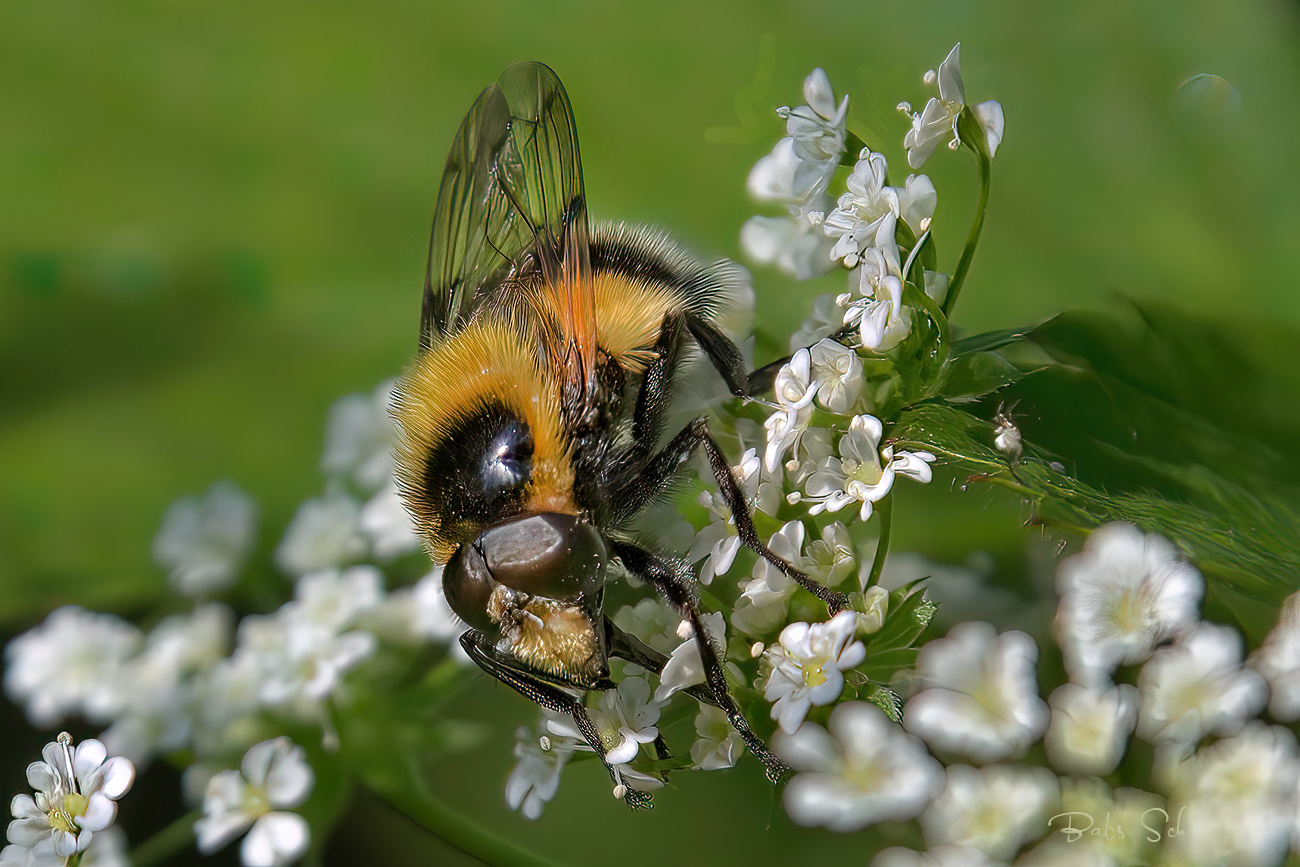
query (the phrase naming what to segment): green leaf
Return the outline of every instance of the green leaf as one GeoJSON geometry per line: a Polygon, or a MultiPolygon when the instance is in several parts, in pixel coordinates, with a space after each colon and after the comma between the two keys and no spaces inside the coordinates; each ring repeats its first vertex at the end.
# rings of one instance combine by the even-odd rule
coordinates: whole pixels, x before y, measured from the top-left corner
{"type": "Polygon", "coordinates": [[[869,660],[888,650],[909,648],[929,624],[938,607],[927,598],[923,590],[901,589],[892,592],[886,618],[882,628],[868,638],[866,645],[869,660]]]}
{"type": "Polygon", "coordinates": [[[865,662],[858,668],[861,672],[873,681],[888,682],[897,671],[914,668],[919,649],[912,647],[899,647],[875,653],[869,652],[865,662]]]}
{"type": "Polygon", "coordinates": [[[1000,353],[992,351],[971,353],[953,358],[945,367],[942,381],[939,386],[939,393],[948,400],[955,402],[970,402],[1003,388],[1019,380],[1025,375],[1019,368],[1000,353]]]}
{"type": "Polygon", "coordinates": [[[903,703],[901,697],[885,686],[878,684],[872,684],[867,691],[861,697],[880,708],[895,724],[902,724],[902,717],[903,703]]]}

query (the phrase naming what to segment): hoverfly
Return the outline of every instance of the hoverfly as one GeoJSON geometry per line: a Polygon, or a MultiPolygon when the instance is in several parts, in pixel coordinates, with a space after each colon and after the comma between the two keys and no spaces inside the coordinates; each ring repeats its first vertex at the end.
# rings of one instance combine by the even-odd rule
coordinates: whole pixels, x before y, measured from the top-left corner
{"type": "MultiPolygon", "coordinates": [[[[603,611],[604,586],[611,569],[620,568],[649,584],[693,627],[707,679],[688,693],[721,709],[775,782],[787,769],[751,729],[729,692],[719,657],[702,624],[694,575],[637,543],[629,530],[632,519],[668,490],[696,449],[704,449],[743,543],[837,610],[848,600],[774,556],[757,535],[740,485],[702,416],[659,445],[674,390],[675,369],[694,343],[738,397],[769,387],[779,363],[749,374],[737,347],[714,323],[748,275],[735,264],[700,265],[658,231],[588,222],[576,128],[568,95],[552,69],[536,62],[513,66],[478,97],[456,133],[438,192],[422,308],[418,356],[397,387],[398,485],[432,561],[444,565],[444,589],[452,610],[471,627],[460,639],[469,656],[485,671],[551,712],[569,714],[618,782],[581,697],[589,690],[611,690],[609,659],[616,656],[660,673],[668,658],[616,627],[603,611]]],[[[650,795],[629,790],[628,804],[649,807],[650,795]]]]}

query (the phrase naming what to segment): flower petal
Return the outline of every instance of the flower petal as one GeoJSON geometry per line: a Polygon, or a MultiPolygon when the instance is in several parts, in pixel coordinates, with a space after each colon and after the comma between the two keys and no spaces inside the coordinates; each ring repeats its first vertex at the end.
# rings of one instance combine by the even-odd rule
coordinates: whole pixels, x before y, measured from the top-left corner
{"type": "Polygon", "coordinates": [[[241,859],[245,867],[281,867],[292,863],[305,853],[310,841],[310,829],[305,819],[296,813],[282,812],[271,812],[261,817],[255,824],[245,840],[241,849],[241,859]]]}
{"type": "Polygon", "coordinates": [[[87,807],[85,812],[78,821],[81,827],[94,831],[102,831],[114,822],[117,814],[117,804],[101,793],[95,793],[89,798],[87,807]]]}

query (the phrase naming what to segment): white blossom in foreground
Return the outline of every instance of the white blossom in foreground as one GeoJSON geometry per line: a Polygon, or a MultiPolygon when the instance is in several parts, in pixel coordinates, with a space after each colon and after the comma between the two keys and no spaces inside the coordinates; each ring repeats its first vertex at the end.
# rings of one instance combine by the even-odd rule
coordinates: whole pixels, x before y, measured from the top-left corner
{"type": "Polygon", "coordinates": [[[7,834],[10,844],[0,856],[0,863],[62,864],[69,858],[88,849],[96,835],[111,826],[117,815],[116,803],[133,785],[136,770],[126,758],[108,757],[104,745],[98,740],[86,740],[73,749],[71,735],[63,733],[43,749],[44,761],[31,763],[27,769],[28,782],[36,792],[35,797],[24,794],[15,796],[10,806],[14,820],[8,825],[7,834]]]}
{"type": "Polygon", "coordinates": [[[1274,865],[1282,862],[1289,845],[1295,820],[1297,779],[1300,769],[1297,762],[1295,736],[1290,730],[1253,720],[1238,736],[1224,739],[1204,748],[1177,769],[1168,824],[1183,832],[1169,840],[1179,863],[1195,865],[1274,865]]]}
{"type": "Polygon", "coordinates": [[[1103,684],[1117,665],[1130,665],[1147,659],[1158,642],[1182,633],[1197,623],[1199,602],[1204,592],[1204,581],[1192,565],[1178,559],[1176,549],[1162,536],[1145,534],[1129,524],[1106,524],[1092,533],[1083,551],[1061,562],[1057,576],[1057,589],[1061,599],[1056,622],[1067,669],[1075,682],[1103,684]]]}
{"type": "Polygon", "coordinates": [[[733,518],[724,498],[719,494],[703,490],[698,497],[699,503],[709,509],[711,522],[698,532],[687,554],[687,560],[693,563],[705,559],[698,574],[700,583],[709,585],[715,576],[724,574],[729,570],[739,551],[741,543],[733,518]]]}
{"type": "Polygon", "coordinates": [[[135,626],[113,615],[91,612],[76,606],[65,606],[54,611],[39,625],[11,640],[5,650],[4,689],[10,699],[26,708],[28,718],[38,729],[55,726],[67,715],[80,713],[96,723],[112,719],[122,710],[125,698],[120,687],[120,672],[126,660],[133,656],[141,644],[142,636],[135,626]]]}
{"type": "Polygon", "coordinates": [[[633,635],[654,649],[667,654],[673,652],[680,642],[677,630],[682,621],[682,616],[658,598],[646,598],[640,600],[633,606],[623,606],[612,618],[615,624],[621,629],[633,635]]]}
{"type": "Polygon", "coordinates": [[[865,645],[853,639],[857,626],[857,614],[851,611],[842,611],[828,622],[810,625],[802,622],[792,623],[782,630],[778,643],[765,653],[771,672],[764,691],[765,699],[774,703],[771,716],[786,734],[793,734],[803,721],[810,707],[827,705],[836,700],[844,689],[844,671],[861,664],[866,656],[865,645]]]}
{"type": "Polygon", "coordinates": [[[833,294],[822,294],[814,301],[812,312],[790,338],[789,348],[792,353],[798,350],[812,345],[839,332],[843,326],[844,309],[833,294]]]}
{"type": "Polygon", "coordinates": [[[360,527],[360,506],[352,497],[338,490],[321,497],[306,500],[299,507],[275,553],[276,564],[287,573],[296,576],[340,566],[355,561],[365,554],[368,545],[360,527]]]}
{"type": "MultiPolygon", "coordinates": [[[[804,217],[798,216],[799,209],[792,206],[793,215],[781,217],[755,216],[746,221],[741,228],[740,243],[747,256],[759,265],[771,265],[798,280],[805,280],[820,276],[832,270],[835,264],[830,254],[835,242],[826,236],[820,227],[804,217]]],[[[810,210],[819,211],[825,208],[829,200],[821,196],[812,198],[810,210]]]]}
{"type": "Polygon", "coordinates": [[[780,409],[770,415],[764,424],[767,434],[767,441],[764,456],[764,465],[770,473],[776,471],[782,456],[788,451],[796,449],[812,418],[813,404],[818,385],[813,381],[811,353],[805,348],[795,352],[787,363],[780,368],[774,382],[774,395],[780,409]]]}
{"type": "Polygon", "coordinates": [[[690,756],[696,767],[702,770],[715,770],[733,767],[745,748],[743,739],[730,723],[725,713],[712,706],[702,704],[694,721],[697,739],[691,747],[690,756]]]}
{"type": "MultiPolygon", "coordinates": [[[[653,701],[648,681],[643,676],[627,676],[619,683],[617,689],[602,693],[597,707],[587,710],[599,733],[606,752],[606,758],[611,765],[625,765],[637,756],[643,744],[653,743],[659,733],[657,726],[663,703],[653,701]]],[[[571,716],[547,718],[547,729],[553,734],[573,739],[580,749],[590,749],[571,716]]]]}
{"type": "Polygon", "coordinates": [[[1080,776],[1094,775],[1103,776],[1114,771],[1123,755],[1137,721],[1139,695],[1136,688],[1128,684],[1115,685],[1108,688],[1086,687],[1076,684],[1065,684],[1054,691],[1048,701],[1052,709],[1050,724],[1045,739],[1045,747],[1052,766],[1060,772],[1080,776]]]}
{"type": "Polygon", "coordinates": [[[839,198],[836,208],[824,218],[823,229],[827,235],[837,240],[830,254],[832,258],[843,259],[847,267],[855,267],[863,250],[877,245],[877,233],[883,227],[888,226],[887,238],[892,244],[895,221],[900,212],[897,191],[886,185],[887,165],[884,155],[864,149],[847,182],[847,191],[839,198]]]}
{"type": "Polygon", "coordinates": [[[816,397],[817,402],[830,412],[842,415],[850,415],[862,392],[864,384],[862,360],[855,351],[833,340],[824,339],[809,349],[812,373],[819,386],[816,397]]]}
{"type": "Polygon", "coordinates": [[[921,817],[920,822],[928,844],[932,846],[957,845],[979,848],[995,860],[1010,861],[1024,843],[1037,839],[1044,834],[1048,817],[1052,815],[1060,800],[1059,784],[1054,774],[1046,769],[1014,765],[996,765],[980,769],[954,764],[947,769],[945,787],[921,817]]]}
{"type": "Polygon", "coordinates": [[[883,850],[871,861],[871,867],[999,867],[998,863],[990,861],[984,852],[976,848],[963,846],[939,846],[921,852],[899,847],[894,847],[883,850]]]}
{"type": "Polygon", "coordinates": [[[1300,594],[1289,597],[1284,605],[1277,624],[1267,637],[1263,645],[1251,658],[1249,664],[1267,678],[1270,688],[1269,714],[1278,720],[1285,722],[1293,722],[1300,718],[1300,594]]]}
{"type": "Polygon", "coordinates": [[[186,747],[191,733],[191,708],[194,698],[194,676],[212,668],[227,653],[234,615],[225,604],[207,603],[197,606],[189,615],[172,615],[159,622],[150,633],[143,651],[124,665],[119,674],[124,703],[122,712],[101,736],[108,750],[138,763],[146,762],[154,753],[166,753],[186,747]]]}
{"type": "Polygon", "coordinates": [[[903,713],[906,730],[917,735],[937,751],[962,756],[982,764],[1022,755],[1045,732],[1049,717],[1048,707],[1038,695],[1035,668],[1038,654],[1036,642],[1023,632],[1011,631],[998,635],[993,625],[983,622],[967,622],[956,625],[946,637],[927,642],[918,655],[916,676],[923,689],[909,700],[903,713]]]}
{"type": "Polygon", "coordinates": [[[771,471],[768,470],[756,448],[749,448],[743,454],[739,465],[733,468],[741,483],[747,502],[752,508],[774,517],[784,503],[784,494],[782,488],[782,469],[778,467],[771,471]]]}
{"type": "MultiPolygon", "coordinates": [[[[660,684],[654,695],[654,703],[665,703],[676,692],[705,682],[706,678],[698,642],[688,622],[683,620],[682,641],[672,652],[670,658],[660,675],[660,684]]],[[[725,623],[723,614],[719,612],[708,612],[701,617],[709,640],[715,649],[725,646],[725,623]]]]}
{"type": "Polygon", "coordinates": [[[288,811],[305,801],[314,783],[314,775],[302,748],[283,737],[257,743],[245,754],[239,771],[223,770],[209,780],[203,806],[204,815],[195,822],[198,851],[209,856],[251,827],[241,847],[241,860],[245,867],[277,867],[293,863],[305,853],[310,841],[310,828],[302,816],[288,811]]]}
{"type": "Polygon", "coordinates": [[[943,768],[927,753],[921,743],[898,728],[876,706],[863,702],[847,702],[833,709],[826,729],[813,723],[805,723],[793,734],[778,732],[773,741],[774,750],[798,773],[786,786],[782,800],[793,822],[806,827],[825,827],[836,832],[852,832],[879,822],[909,820],[919,815],[943,785],[943,768]]]}
{"type": "MultiPolygon", "coordinates": [[[[747,635],[760,636],[769,634],[784,623],[790,599],[798,588],[796,583],[764,558],[756,558],[752,571],[752,579],[741,584],[742,593],[731,613],[731,624],[747,635]]],[[[802,553],[805,535],[804,524],[799,521],[791,521],[783,525],[768,541],[768,548],[778,557],[795,568],[802,569],[805,565],[802,553]]]]}
{"type": "Polygon", "coordinates": [[[411,518],[400,498],[394,478],[390,481],[361,508],[359,515],[359,528],[369,539],[376,558],[383,562],[419,550],[421,543],[411,518]]]}
{"type": "MultiPolygon", "coordinates": [[[[912,115],[912,128],[905,137],[904,145],[908,152],[908,161],[912,168],[919,168],[942,142],[950,136],[949,147],[955,149],[960,143],[958,132],[958,121],[966,101],[960,65],[960,43],[958,43],[940,65],[937,75],[930,71],[926,76],[927,83],[937,82],[940,94],[938,98],[931,98],[921,112],[912,115]]],[[[995,153],[1004,133],[1004,120],[1001,105],[994,100],[970,106],[985,133],[986,140],[983,144],[991,158],[995,153]]]]}
{"type": "Polygon", "coordinates": [[[1179,743],[1194,744],[1207,734],[1230,735],[1240,730],[1245,721],[1261,711],[1267,700],[1267,684],[1259,673],[1241,666],[1243,649],[1241,636],[1231,627],[1203,623],[1172,645],[1158,650],[1140,672],[1138,683],[1141,693],[1141,711],[1137,729],[1139,737],[1156,744],[1179,743]]]}
{"type": "Polygon", "coordinates": [[[349,477],[362,491],[371,492],[381,487],[393,474],[392,450],[395,430],[390,414],[395,380],[390,379],[379,384],[372,394],[352,394],[339,399],[330,408],[321,463],[321,471],[332,477],[349,477]]]}
{"type": "Polygon", "coordinates": [[[563,768],[575,750],[573,739],[545,736],[543,723],[537,730],[522,726],[517,729],[514,753],[518,761],[507,779],[505,793],[506,802],[512,810],[517,810],[530,821],[536,821],[542,814],[545,804],[551,801],[557,792],[563,768]]]}
{"type": "Polygon", "coordinates": [[[254,500],[231,481],[215,483],[202,497],[181,497],[170,506],[153,541],[153,556],[158,565],[167,570],[170,584],[180,593],[190,596],[205,596],[222,591],[232,584],[251,551],[256,538],[257,508],[254,500]]]}
{"type": "Polygon", "coordinates": [[[845,310],[844,325],[857,328],[861,348],[882,355],[897,346],[908,334],[911,324],[911,311],[903,303],[903,286],[896,257],[874,247],[864,252],[861,266],[850,274],[850,285],[855,285],[860,297],[849,302],[845,310]]]}
{"type": "Polygon", "coordinates": [[[871,517],[874,504],[888,494],[897,475],[908,476],[927,484],[933,476],[929,465],[935,458],[927,452],[894,452],[892,445],[880,447],[883,428],[879,419],[869,415],[859,415],[852,419],[848,430],[841,438],[838,446],[839,456],[826,457],[805,482],[806,495],[800,499],[813,504],[808,511],[814,515],[826,511],[836,512],[854,503],[861,503],[859,518],[864,521],[871,517]]]}
{"type": "Polygon", "coordinates": [[[1150,827],[1165,831],[1166,801],[1153,794],[1126,786],[1113,790],[1097,777],[1075,779],[1061,778],[1061,803],[1058,811],[1047,820],[1048,833],[1045,839],[1031,851],[1017,860],[1017,864],[1051,867],[1059,865],[1131,865],[1164,863],[1157,859],[1159,839],[1152,843],[1150,827]]]}
{"type": "MultiPolygon", "coordinates": [[[[792,109],[783,107],[776,113],[787,120],[787,137],[779,141],[772,153],[759,160],[751,171],[748,182],[751,194],[761,201],[779,202],[797,208],[805,208],[811,200],[825,192],[838,165],[845,146],[848,96],[836,105],[829,80],[824,70],[816,69],[804,81],[804,93],[807,104],[792,109]]],[[[808,216],[804,209],[798,216],[808,216]]]]}

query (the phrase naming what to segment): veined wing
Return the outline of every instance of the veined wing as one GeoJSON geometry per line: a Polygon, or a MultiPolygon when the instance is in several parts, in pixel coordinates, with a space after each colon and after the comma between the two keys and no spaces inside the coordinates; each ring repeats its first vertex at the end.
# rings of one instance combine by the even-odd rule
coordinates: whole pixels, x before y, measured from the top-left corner
{"type": "Polygon", "coordinates": [[[552,359],[572,383],[588,383],[595,356],[595,323],[588,251],[588,224],[578,141],[571,106],[561,81],[548,66],[534,62],[514,65],[480,95],[459,128],[448,158],[436,204],[424,298],[420,340],[423,348],[463,327],[480,307],[502,297],[501,285],[533,274],[537,295],[528,299],[537,313],[552,359]]]}

